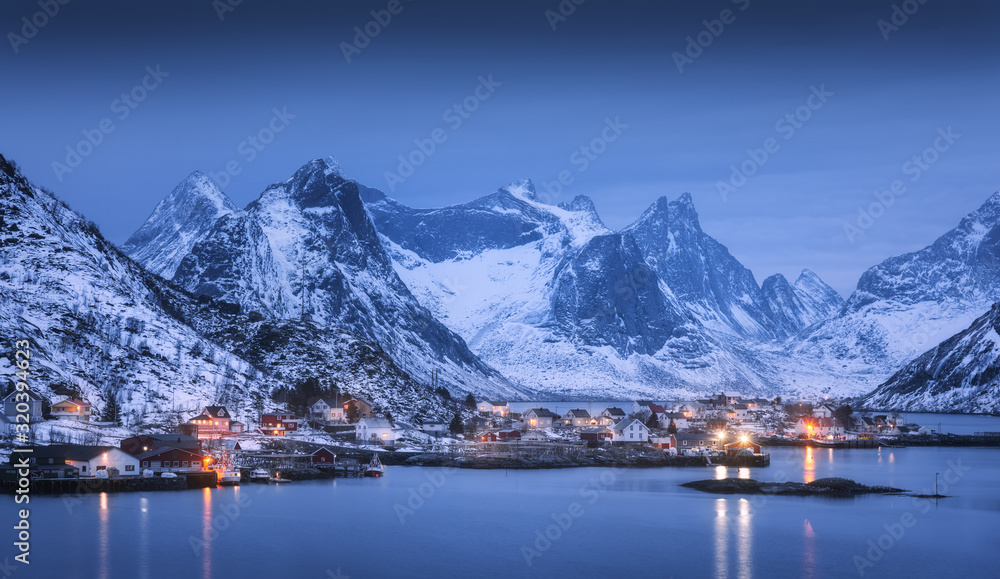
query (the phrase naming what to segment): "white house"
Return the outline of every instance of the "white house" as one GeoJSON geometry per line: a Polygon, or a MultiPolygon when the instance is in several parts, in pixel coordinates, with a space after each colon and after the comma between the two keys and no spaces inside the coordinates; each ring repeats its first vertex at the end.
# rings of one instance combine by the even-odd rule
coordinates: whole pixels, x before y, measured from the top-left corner
{"type": "Polygon", "coordinates": [[[140,476],[139,459],[116,447],[102,446],[58,445],[50,446],[35,447],[34,454],[34,459],[49,458],[60,458],[65,460],[65,464],[78,468],[80,477],[94,477],[98,471],[116,468],[120,477],[140,476]]]}
{"type": "Polygon", "coordinates": [[[748,406],[746,404],[738,403],[728,407],[726,413],[727,418],[731,421],[742,422],[747,421],[750,417],[748,406]]]}
{"type": "Polygon", "coordinates": [[[450,430],[450,423],[439,421],[424,421],[418,429],[426,434],[433,436],[441,436],[447,434],[450,430]]]}
{"type": "Polygon", "coordinates": [[[64,420],[68,420],[89,421],[91,417],[91,406],[84,401],[67,397],[61,399],[51,404],[50,409],[51,416],[57,419],[64,420]]]}
{"type": "Polygon", "coordinates": [[[716,435],[704,433],[677,433],[674,437],[676,442],[677,448],[680,452],[695,452],[707,449],[714,449],[718,447],[716,435]]]}
{"type": "Polygon", "coordinates": [[[309,408],[310,415],[314,418],[325,422],[344,423],[345,421],[344,407],[336,399],[328,397],[321,397],[314,402],[309,408]]]}
{"type": "Polygon", "coordinates": [[[819,404],[821,405],[815,406],[813,411],[812,416],[816,418],[832,418],[836,409],[832,405],[828,404],[819,404]]]}
{"type": "Polygon", "coordinates": [[[689,419],[698,417],[703,412],[706,407],[704,404],[697,402],[689,402],[680,405],[677,409],[677,411],[685,415],[689,419]]]}
{"type": "Polygon", "coordinates": [[[592,420],[593,420],[588,411],[583,409],[573,409],[566,412],[562,419],[563,426],[585,427],[590,426],[592,420]]]}
{"type": "Polygon", "coordinates": [[[613,407],[609,407],[601,412],[598,418],[599,425],[604,426],[610,426],[626,418],[626,413],[621,408],[613,407]]]}
{"type": "Polygon", "coordinates": [[[689,418],[684,414],[680,412],[668,412],[660,423],[666,427],[672,422],[678,430],[685,430],[689,428],[689,418]]]}
{"type": "Polygon", "coordinates": [[[361,418],[356,425],[356,441],[371,444],[383,444],[394,442],[397,438],[397,431],[389,421],[383,418],[361,418]]]}
{"type": "Polygon", "coordinates": [[[641,420],[635,419],[628,419],[618,423],[612,428],[613,434],[613,443],[647,443],[649,440],[650,430],[641,420]]]}
{"type": "Polygon", "coordinates": [[[3,398],[4,411],[4,415],[13,422],[18,422],[13,419],[20,413],[25,412],[29,415],[30,422],[36,422],[42,420],[43,416],[42,409],[42,398],[37,394],[31,390],[25,391],[19,391],[15,390],[3,398]]]}
{"type": "Polygon", "coordinates": [[[845,431],[844,425],[838,420],[834,418],[809,418],[803,417],[796,422],[795,429],[795,435],[800,436],[804,435],[811,437],[844,436],[845,431]]]}
{"type": "Polygon", "coordinates": [[[530,428],[534,428],[551,427],[553,424],[553,420],[558,419],[559,416],[544,408],[533,408],[523,415],[524,420],[530,428]]]}
{"type": "Polygon", "coordinates": [[[509,403],[504,401],[488,401],[484,400],[477,403],[477,409],[481,414],[499,416],[503,417],[509,415],[509,403]]]}

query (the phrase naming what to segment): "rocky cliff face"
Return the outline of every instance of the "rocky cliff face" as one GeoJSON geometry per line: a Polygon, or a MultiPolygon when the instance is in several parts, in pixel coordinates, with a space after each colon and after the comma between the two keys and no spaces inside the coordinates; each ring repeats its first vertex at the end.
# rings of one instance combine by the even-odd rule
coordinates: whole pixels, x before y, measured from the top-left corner
{"type": "Polygon", "coordinates": [[[168,279],[172,278],[181,261],[197,243],[205,238],[219,219],[239,210],[230,199],[206,175],[196,171],[189,176],[159,203],[146,221],[121,247],[124,252],[149,271],[168,279]]]}

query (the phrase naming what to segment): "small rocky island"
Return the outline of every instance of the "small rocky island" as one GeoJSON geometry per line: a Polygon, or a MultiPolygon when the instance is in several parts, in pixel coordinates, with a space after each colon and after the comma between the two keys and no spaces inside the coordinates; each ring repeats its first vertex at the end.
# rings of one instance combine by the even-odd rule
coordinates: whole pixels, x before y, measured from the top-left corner
{"type": "Polygon", "coordinates": [[[750,479],[738,479],[704,480],[687,483],[680,486],[710,493],[723,494],[764,494],[768,495],[827,496],[851,496],[869,494],[884,494],[905,493],[905,490],[884,486],[872,486],[864,485],[848,479],[840,478],[823,478],[807,483],[783,482],[762,482],[750,479]]]}

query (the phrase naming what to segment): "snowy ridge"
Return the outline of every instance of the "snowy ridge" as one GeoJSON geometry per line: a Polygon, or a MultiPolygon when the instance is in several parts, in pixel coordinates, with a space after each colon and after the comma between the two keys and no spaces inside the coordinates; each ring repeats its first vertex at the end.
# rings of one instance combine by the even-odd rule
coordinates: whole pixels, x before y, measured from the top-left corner
{"type": "MultiPolygon", "coordinates": [[[[0,329],[9,337],[32,340],[32,387],[45,398],[67,393],[87,399],[98,416],[113,397],[121,405],[125,427],[168,427],[191,417],[207,404],[226,404],[235,417],[253,428],[263,407],[271,408],[270,392],[311,375],[335,382],[354,395],[364,396],[402,418],[422,409],[432,416],[445,417],[453,412],[443,400],[405,373],[377,346],[339,329],[305,324],[271,325],[221,311],[219,303],[201,301],[138,265],[102,237],[95,227],[49,194],[31,185],[9,161],[0,156],[0,329]],[[290,344],[260,355],[260,344],[290,344]],[[320,363],[312,359],[317,352],[324,358],[320,363]]],[[[5,375],[12,372],[11,360],[1,357],[0,365],[5,375]]]]}
{"type": "Polygon", "coordinates": [[[439,322],[414,297],[398,277],[363,204],[357,184],[344,179],[339,165],[331,166],[330,161],[316,159],[303,166],[287,181],[271,185],[243,211],[222,217],[207,237],[195,245],[179,266],[174,280],[191,292],[233,302],[275,320],[292,320],[307,316],[320,326],[333,324],[377,344],[407,372],[429,383],[432,372],[438,371],[442,385],[462,391],[506,397],[523,393],[473,354],[462,339],[439,322]]]}
{"type": "Polygon", "coordinates": [[[203,173],[196,171],[190,175],[159,203],[146,221],[122,246],[123,251],[148,270],[168,279],[172,278],[183,257],[188,254],[194,245],[206,237],[214,224],[221,218],[239,210],[231,200],[203,173]]]}
{"type": "Polygon", "coordinates": [[[972,325],[911,362],[860,402],[868,407],[880,409],[901,409],[910,411],[988,412],[995,413],[1000,412],[1000,328],[1000,304],[995,304],[987,314],[974,321],[972,325]]]}

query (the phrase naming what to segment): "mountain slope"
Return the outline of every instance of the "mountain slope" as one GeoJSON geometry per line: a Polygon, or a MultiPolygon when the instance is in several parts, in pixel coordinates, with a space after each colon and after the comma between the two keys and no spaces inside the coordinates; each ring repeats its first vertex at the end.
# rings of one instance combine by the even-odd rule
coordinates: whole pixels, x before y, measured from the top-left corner
{"type": "Polygon", "coordinates": [[[776,274],[766,279],[761,286],[761,291],[772,321],[785,335],[792,335],[815,323],[823,321],[837,314],[845,303],[844,299],[811,271],[805,269],[792,286],[782,274],[776,274]]]}
{"type": "Polygon", "coordinates": [[[414,297],[398,277],[363,204],[357,184],[344,178],[335,160],[312,160],[286,181],[269,186],[258,199],[242,210],[220,218],[206,237],[194,245],[177,270],[173,280],[190,291],[237,304],[275,320],[312,319],[319,327],[336,326],[379,345],[409,373],[428,382],[433,371],[438,371],[443,385],[463,391],[503,397],[520,394],[507,380],[472,354],[463,340],[435,319],[414,297]]]}
{"type": "Polygon", "coordinates": [[[728,249],[701,229],[698,215],[690,195],[684,194],[672,203],[662,196],[648,208],[638,220],[622,231],[634,238],[645,259],[669,288],[680,303],[708,328],[715,331],[764,342],[793,335],[807,326],[823,319],[842,306],[842,299],[812,272],[804,272],[793,288],[783,277],[769,278],[763,288],[758,286],[752,272],[731,255],[728,249]]]}
{"type": "MultiPolygon", "coordinates": [[[[442,419],[454,412],[440,397],[402,372],[379,347],[337,328],[321,328],[309,323],[274,325],[229,313],[224,304],[199,299],[139,266],[101,236],[97,228],[48,193],[32,186],[16,168],[0,155],[0,331],[14,340],[31,340],[31,385],[42,397],[50,398],[58,391],[70,391],[92,403],[97,416],[113,397],[122,407],[125,426],[165,426],[189,418],[207,404],[226,404],[235,417],[253,428],[262,409],[271,408],[270,391],[315,376],[339,385],[347,392],[366,397],[404,419],[422,411],[442,419]]],[[[0,370],[6,375],[14,372],[9,354],[0,357],[0,370]]]]}
{"type": "Polygon", "coordinates": [[[877,409],[889,409],[919,412],[1000,412],[1000,302],[985,315],[974,321],[972,325],[911,362],[871,393],[860,401],[864,406],[877,409]]]}
{"type": "Polygon", "coordinates": [[[519,181],[472,202],[440,209],[412,209],[384,196],[375,196],[367,206],[400,275],[417,297],[448,325],[466,339],[473,351],[506,375],[547,392],[567,396],[655,396],[684,395],[724,387],[749,393],[762,393],[774,379],[767,367],[757,362],[755,353],[744,345],[717,339],[687,311],[647,262],[631,235],[612,232],[602,224],[591,201],[584,196],[554,207],[537,201],[531,182],[519,181]]]}
{"type": "Polygon", "coordinates": [[[183,257],[188,254],[195,244],[205,238],[219,219],[239,210],[231,201],[206,175],[196,171],[190,175],[159,203],[143,225],[120,248],[146,269],[168,279],[172,278],[183,257]]]}
{"type": "Polygon", "coordinates": [[[995,193],[982,206],[962,220],[959,225],[922,250],[888,259],[863,274],[856,290],[838,315],[811,328],[789,341],[787,353],[819,371],[834,376],[839,372],[858,376],[858,387],[872,387],[883,382],[907,362],[967,327],[994,303],[1000,300],[1000,193],[995,193]]]}

